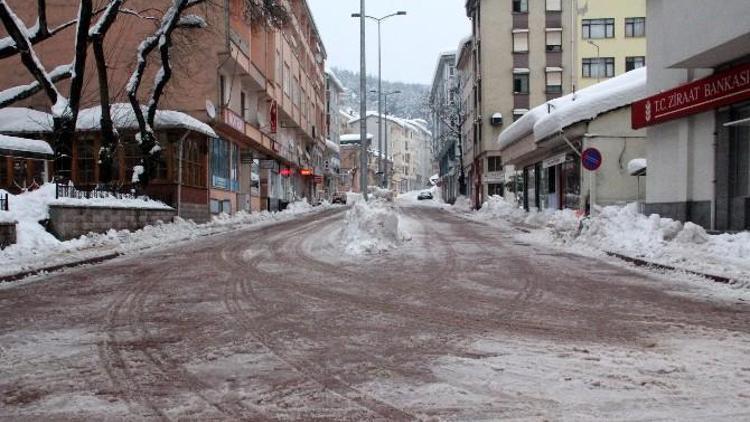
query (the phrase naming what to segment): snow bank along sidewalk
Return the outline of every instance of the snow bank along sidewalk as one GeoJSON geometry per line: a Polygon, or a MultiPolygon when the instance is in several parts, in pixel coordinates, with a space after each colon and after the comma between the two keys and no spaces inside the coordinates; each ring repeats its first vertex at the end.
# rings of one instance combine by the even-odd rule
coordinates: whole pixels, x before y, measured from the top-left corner
{"type": "Polygon", "coordinates": [[[0,277],[71,263],[93,259],[108,255],[129,253],[152,247],[166,245],[203,236],[222,233],[247,226],[264,222],[284,221],[319,210],[327,209],[333,206],[327,203],[319,207],[314,208],[305,201],[293,203],[284,211],[272,213],[266,211],[252,214],[240,212],[232,216],[223,214],[204,224],[199,224],[177,217],[173,223],[152,225],[134,232],[112,230],[102,234],[91,234],[72,240],[61,242],[45,230],[39,221],[48,218],[48,205],[55,203],[74,205],[80,203],[89,206],[119,206],[149,208],[169,208],[161,202],[142,199],[92,199],[86,200],[72,199],[54,200],[54,185],[45,185],[38,190],[18,195],[10,195],[10,212],[0,212],[0,221],[17,221],[17,243],[0,251],[0,277]]]}
{"type": "Polygon", "coordinates": [[[506,201],[501,197],[495,196],[488,199],[481,209],[474,212],[456,211],[477,220],[523,226],[531,230],[524,238],[595,254],[610,252],[666,266],[735,280],[735,285],[750,288],[750,233],[710,235],[701,227],[690,222],[684,223],[655,215],[646,216],[638,212],[636,204],[598,208],[594,218],[581,218],[574,210],[527,212],[506,201]]]}
{"type": "Polygon", "coordinates": [[[361,195],[355,194],[348,194],[347,202],[352,208],[347,211],[340,234],[344,252],[351,255],[383,252],[398,246],[404,241],[409,239],[410,235],[400,228],[400,219],[397,208],[394,203],[374,194],[368,202],[362,199],[361,195]]]}

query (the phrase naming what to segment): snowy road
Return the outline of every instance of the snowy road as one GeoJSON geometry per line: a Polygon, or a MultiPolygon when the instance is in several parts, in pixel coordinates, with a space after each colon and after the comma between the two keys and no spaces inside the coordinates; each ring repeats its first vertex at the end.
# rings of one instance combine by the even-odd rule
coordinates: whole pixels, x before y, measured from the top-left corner
{"type": "Polygon", "coordinates": [[[354,258],[338,252],[336,234],[343,218],[342,210],[325,211],[313,217],[202,239],[139,257],[131,257],[53,275],[36,282],[0,289],[0,419],[19,420],[111,419],[280,420],[750,420],[750,306],[741,298],[679,282],[623,266],[516,241],[514,233],[463,220],[437,208],[404,208],[402,221],[413,240],[383,255],[354,258]]]}

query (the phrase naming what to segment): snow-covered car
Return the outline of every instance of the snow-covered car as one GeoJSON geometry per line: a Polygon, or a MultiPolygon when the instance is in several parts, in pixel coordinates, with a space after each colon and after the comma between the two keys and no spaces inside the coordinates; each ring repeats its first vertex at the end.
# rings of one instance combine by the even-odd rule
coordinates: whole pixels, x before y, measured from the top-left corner
{"type": "Polygon", "coordinates": [[[345,193],[339,192],[337,192],[332,195],[331,202],[333,204],[344,204],[344,206],[347,202],[347,198],[345,193]]]}
{"type": "Polygon", "coordinates": [[[432,192],[428,191],[422,191],[417,197],[418,200],[432,200],[433,198],[433,196],[432,192]]]}

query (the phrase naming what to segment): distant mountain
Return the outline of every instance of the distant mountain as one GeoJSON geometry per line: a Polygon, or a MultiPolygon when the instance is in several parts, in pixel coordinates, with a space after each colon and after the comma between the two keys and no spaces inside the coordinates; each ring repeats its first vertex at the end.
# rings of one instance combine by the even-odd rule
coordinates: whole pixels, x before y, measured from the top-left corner
{"type": "MultiPolygon", "coordinates": [[[[400,117],[414,119],[419,118],[429,121],[431,116],[427,105],[430,89],[428,85],[412,83],[394,82],[383,80],[382,85],[383,92],[391,92],[399,89],[402,93],[388,96],[388,113],[400,117]]],[[[333,71],[347,90],[342,105],[343,109],[352,109],[356,114],[360,111],[359,96],[359,73],[333,67],[333,71]]],[[[369,93],[370,90],[377,90],[378,81],[376,76],[367,76],[367,83],[368,94],[367,99],[367,111],[378,111],[377,94],[369,93]]]]}

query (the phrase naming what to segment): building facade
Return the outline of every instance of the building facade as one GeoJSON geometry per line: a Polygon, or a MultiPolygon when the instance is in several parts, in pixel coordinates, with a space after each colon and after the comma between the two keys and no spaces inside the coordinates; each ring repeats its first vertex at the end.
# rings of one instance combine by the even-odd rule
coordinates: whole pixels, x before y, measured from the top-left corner
{"type": "MultiPolygon", "coordinates": [[[[208,192],[206,196],[193,195],[203,220],[222,212],[232,213],[242,210],[278,209],[290,201],[303,197],[314,198],[317,194],[316,176],[322,177],[325,148],[326,103],[324,69],[326,53],[306,1],[290,0],[285,2],[290,19],[281,31],[251,22],[243,1],[232,0],[225,3],[207,3],[194,10],[206,20],[207,29],[186,31],[172,50],[173,75],[160,104],[161,109],[182,111],[211,126],[216,131],[217,137],[196,142],[178,161],[194,163],[196,188],[208,192]]],[[[106,45],[111,88],[125,86],[134,67],[138,44],[153,31],[153,25],[141,23],[134,15],[123,15],[116,21],[106,45]]],[[[36,47],[45,64],[50,67],[70,62],[69,51],[75,31],[72,27],[36,47]]],[[[82,162],[88,158],[86,143],[75,140],[71,146],[73,161],[71,177],[74,183],[82,184],[88,175],[82,162]]],[[[15,58],[4,60],[15,70],[8,73],[0,89],[28,82],[29,76],[22,66],[13,66],[15,58]]],[[[76,5],[48,5],[49,22],[63,22],[75,14],[76,5]]],[[[32,22],[36,15],[36,3],[17,0],[10,3],[26,23],[32,22]]],[[[98,103],[96,71],[88,71],[84,97],[90,106],[98,103]]],[[[139,10],[149,8],[166,9],[170,1],[133,0],[127,6],[139,10]]],[[[44,98],[38,95],[22,104],[41,110],[50,109],[44,98]]],[[[153,60],[146,69],[143,81],[151,81],[158,70],[158,60],[153,60]]],[[[128,102],[123,91],[110,93],[113,102],[128,102]]],[[[125,155],[129,164],[138,162],[137,151],[125,155]]],[[[144,99],[148,90],[147,86],[142,90],[144,99]]]]}
{"type": "Polygon", "coordinates": [[[474,177],[478,188],[474,198],[475,206],[479,206],[489,194],[503,194],[506,181],[516,173],[513,168],[504,168],[497,140],[500,132],[526,113],[530,108],[567,93],[571,92],[573,80],[572,51],[572,3],[560,0],[531,1],[527,0],[467,0],[465,6],[467,15],[472,21],[472,47],[476,64],[473,84],[476,88],[474,109],[476,114],[473,143],[474,157],[474,177]]]}
{"type": "Polygon", "coordinates": [[[453,112],[451,104],[456,95],[455,92],[456,86],[455,66],[456,56],[455,52],[445,52],[439,56],[433,79],[429,101],[432,115],[432,152],[438,168],[439,184],[441,189],[442,197],[446,202],[453,203],[459,194],[459,179],[461,170],[460,155],[458,148],[458,136],[451,121],[453,112]]]}
{"type": "Polygon", "coordinates": [[[634,104],[632,110],[633,127],[648,127],[648,162],[646,212],[685,221],[691,221],[708,229],[731,231],[750,229],[750,69],[750,28],[747,24],[750,13],[750,7],[745,0],[727,0],[719,3],[696,0],[648,0],[647,11],[649,19],[648,66],[648,90],[652,96],[634,104]]]}
{"type": "Polygon", "coordinates": [[[577,68],[574,85],[577,90],[607,79],[646,65],[646,0],[577,0],[576,14],[577,19],[576,30],[575,63],[577,68]]]}

